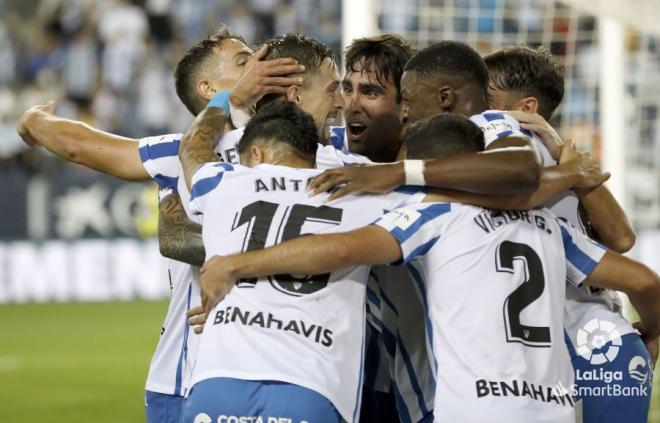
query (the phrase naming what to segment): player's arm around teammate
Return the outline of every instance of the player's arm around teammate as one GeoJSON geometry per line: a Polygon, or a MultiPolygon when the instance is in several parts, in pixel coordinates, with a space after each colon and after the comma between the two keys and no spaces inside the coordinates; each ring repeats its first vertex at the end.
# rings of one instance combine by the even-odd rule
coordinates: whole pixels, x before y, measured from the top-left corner
{"type": "MultiPolygon", "coordinates": [[[[600,185],[594,188],[580,187],[574,187],[573,191],[577,194],[591,224],[601,242],[612,250],[621,253],[629,251],[634,245],[636,238],[634,230],[622,208],[605,185],[600,185]]],[[[532,131],[538,134],[555,160],[562,162],[561,158],[565,144],[552,127],[540,114],[521,111],[509,111],[508,113],[521,123],[521,127],[532,131]]],[[[569,160],[576,155],[567,152],[572,155],[564,158],[569,160]]]]}

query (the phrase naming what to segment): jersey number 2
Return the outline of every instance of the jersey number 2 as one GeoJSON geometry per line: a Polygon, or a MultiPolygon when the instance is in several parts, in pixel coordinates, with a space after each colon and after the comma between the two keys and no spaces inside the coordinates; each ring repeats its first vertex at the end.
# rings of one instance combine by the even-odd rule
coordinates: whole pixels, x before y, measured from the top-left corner
{"type": "Polygon", "coordinates": [[[538,299],[543,293],[545,285],[542,263],[537,253],[529,245],[508,241],[504,241],[499,245],[496,260],[496,268],[498,272],[514,273],[514,261],[519,260],[523,262],[524,282],[510,294],[504,302],[503,311],[507,342],[518,342],[528,346],[537,347],[549,347],[551,342],[550,328],[524,325],[520,320],[521,311],[538,299]]]}
{"type": "MultiPolygon", "coordinates": [[[[279,206],[278,204],[264,201],[256,201],[244,207],[232,227],[233,231],[244,224],[248,224],[246,233],[242,248],[242,252],[250,251],[264,248],[269,233],[273,225],[274,216],[279,206]]],[[[317,207],[299,204],[295,204],[286,208],[282,219],[277,225],[276,242],[283,242],[301,236],[302,225],[307,221],[314,221],[337,225],[341,223],[343,213],[342,209],[324,206],[317,207]]],[[[299,277],[288,274],[281,274],[267,277],[275,289],[288,295],[299,296],[315,292],[325,287],[329,279],[330,274],[314,275],[307,275],[299,277]]],[[[253,287],[257,282],[256,277],[239,281],[237,287],[253,287]]]]}

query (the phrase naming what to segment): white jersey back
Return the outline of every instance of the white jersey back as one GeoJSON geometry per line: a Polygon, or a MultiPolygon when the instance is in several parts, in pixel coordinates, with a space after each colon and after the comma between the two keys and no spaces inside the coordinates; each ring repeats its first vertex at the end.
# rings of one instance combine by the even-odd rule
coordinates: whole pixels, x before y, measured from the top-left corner
{"type": "MultiPolygon", "coordinates": [[[[621,314],[621,300],[615,291],[604,289],[597,289],[586,286],[578,287],[568,285],[565,320],[565,327],[573,346],[579,345],[577,341],[577,332],[595,318],[613,323],[621,336],[634,332],[632,326],[621,314]]],[[[520,127],[519,122],[510,116],[500,111],[489,110],[481,114],[469,118],[484,130],[486,146],[500,138],[510,135],[526,136],[532,138],[537,149],[542,153],[544,166],[553,166],[557,164],[541,140],[533,133],[520,127]]],[[[543,204],[558,216],[565,219],[577,228],[581,229],[583,233],[587,233],[587,225],[581,215],[578,198],[573,191],[565,191],[543,204]]]]}
{"type": "Polygon", "coordinates": [[[391,233],[400,243],[405,264],[418,257],[425,278],[432,333],[432,352],[438,367],[434,410],[436,422],[479,422],[488,421],[525,422],[574,422],[573,399],[567,389],[573,384],[573,371],[564,341],[563,314],[566,280],[577,285],[590,273],[606,251],[545,209],[522,212],[493,211],[459,204],[427,203],[389,212],[376,223],[391,233]]]}
{"type": "MultiPolygon", "coordinates": [[[[356,421],[359,414],[364,347],[365,291],[368,266],[345,268],[330,274],[310,276],[275,275],[266,278],[241,281],[212,311],[206,323],[193,373],[193,384],[205,379],[216,377],[229,377],[251,380],[278,380],[302,386],[320,393],[332,402],[344,419],[350,422],[356,421]]],[[[305,190],[307,181],[321,172],[315,169],[299,169],[263,164],[253,168],[218,163],[203,165],[194,175],[192,209],[203,214],[203,236],[207,257],[231,254],[269,246],[303,235],[347,231],[370,223],[394,205],[422,200],[423,194],[411,195],[394,192],[386,196],[347,196],[324,206],[325,194],[309,198],[305,190]]]]}
{"type": "MultiPolygon", "coordinates": [[[[151,362],[146,384],[146,390],[173,395],[185,395],[191,370],[191,363],[196,353],[198,337],[189,332],[186,315],[187,310],[201,303],[199,288],[199,268],[173,260],[169,260],[168,270],[172,297],[161,331],[161,337],[151,362]]],[[[190,194],[186,187],[181,164],[178,155],[182,134],[171,134],[140,139],[139,152],[144,168],[161,187],[160,199],[168,193],[177,192],[189,218],[194,222],[201,223],[200,217],[189,212],[190,194]]],[[[319,146],[317,154],[319,168],[338,167],[354,163],[366,163],[361,157],[336,151],[332,146],[319,146]]],[[[225,162],[237,164],[239,159],[236,146],[243,133],[243,127],[225,134],[219,142],[215,151],[225,162]]]]}

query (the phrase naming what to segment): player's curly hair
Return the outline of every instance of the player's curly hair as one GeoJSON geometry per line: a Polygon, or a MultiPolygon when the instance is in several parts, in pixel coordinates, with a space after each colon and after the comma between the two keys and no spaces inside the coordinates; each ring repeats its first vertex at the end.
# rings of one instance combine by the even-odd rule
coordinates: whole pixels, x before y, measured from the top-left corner
{"type": "Polygon", "coordinates": [[[421,159],[426,160],[447,157],[462,153],[473,153],[484,150],[485,146],[483,131],[465,116],[451,113],[442,113],[421,120],[407,128],[402,135],[407,159],[421,159]]]}
{"type": "Polygon", "coordinates": [[[529,46],[513,46],[503,48],[485,56],[484,60],[488,68],[490,76],[490,84],[495,88],[507,91],[515,91],[524,96],[531,96],[536,98],[538,102],[538,113],[548,121],[562,100],[564,93],[564,69],[559,60],[543,47],[534,48],[529,46]]]}
{"type": "Polygon", "coordinates": [[[405,71],[413,71],[424,77],[431,77],[442,76],[462,79],[466,83],[476,85],[486,94],[488,86],[488,69],[480,55],[471,47],[465,43],[454,41],[441,41],[432,44],[416,53],[405,66],[405,71]]]}
{"type": "Polygon", "coordinates": [[[176,66],[174,73],[175,85],[177,95],[181,101],[192,114],[196,115],[205,107],[206,103],[196,92],[196,84],[201,72],[209,60],[213,55],[214,49],[220,47],[223,41],[231,39],[240,41],[245,43],[244,39],[238,34],[230,31],[227,27],[222,26],[218,31],[190,47],[179,61],[176,66]]]}
{"type": "Polygon", "coordinates": [[[316,125],[311,115],[305,112],[292,102],[282,99],[271,103],[260,109],[251,119],[246,126],[242,137],[237,146],[239,154],[246,152],[256,140],[269,142],[273,145],[280,143],[287,144],[303,154],[315,157],[319,141],[319,137],[316,125]]]}
{"type": "Polygon", "coordinates": [[[401,102],[400,80],[407,62],[414,55],[415,51],[408,41],[396,34],[384,34],[375,36],[356,39],[345,49],[345,72],[369,71],[373,73],[380,84],[384,85],[391,78],[397,90],[397,102],[401,102]]]}

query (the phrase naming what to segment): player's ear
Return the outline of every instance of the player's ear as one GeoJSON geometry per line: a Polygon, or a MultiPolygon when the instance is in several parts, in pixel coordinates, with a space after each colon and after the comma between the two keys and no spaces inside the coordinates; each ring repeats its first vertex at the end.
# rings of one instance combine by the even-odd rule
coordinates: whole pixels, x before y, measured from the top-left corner
{"type": "Polygon", "coordinates": [[[287,100],[297,105],[300,105],[301,103],[298,87],[294,85],[292,85],[288,87],[286,94],[287,100]]]}
{"type": "Polygon", "coordinates": [[[517,110],[521,110],[525,112],[534,113],[538,113],[538,100],[534,97],[524,97],[518,101],[518,104],[512,109],[517,110]]]}
{"type": "Polygon", "coordinates": [[[209,79],[200,79],[195,86],[197,95],[205,99],[205,100],[209,100],[216,94],[217,90],[213,86],[209,79]]]}
{"type": "Polygon", "coordinates": [[[257,145],[253,145],[250,147],[251,165],[253,166],[264,163],[265,159],[265,154],[264,150],[257,145]]]}
{"type": "Polygon", "coordinates": [[[437,103],[442,110],[450,110],[455,100],[455,94],[452,88],[447,85],[440,87],[436,92],[436,99],[437,103]]]}

